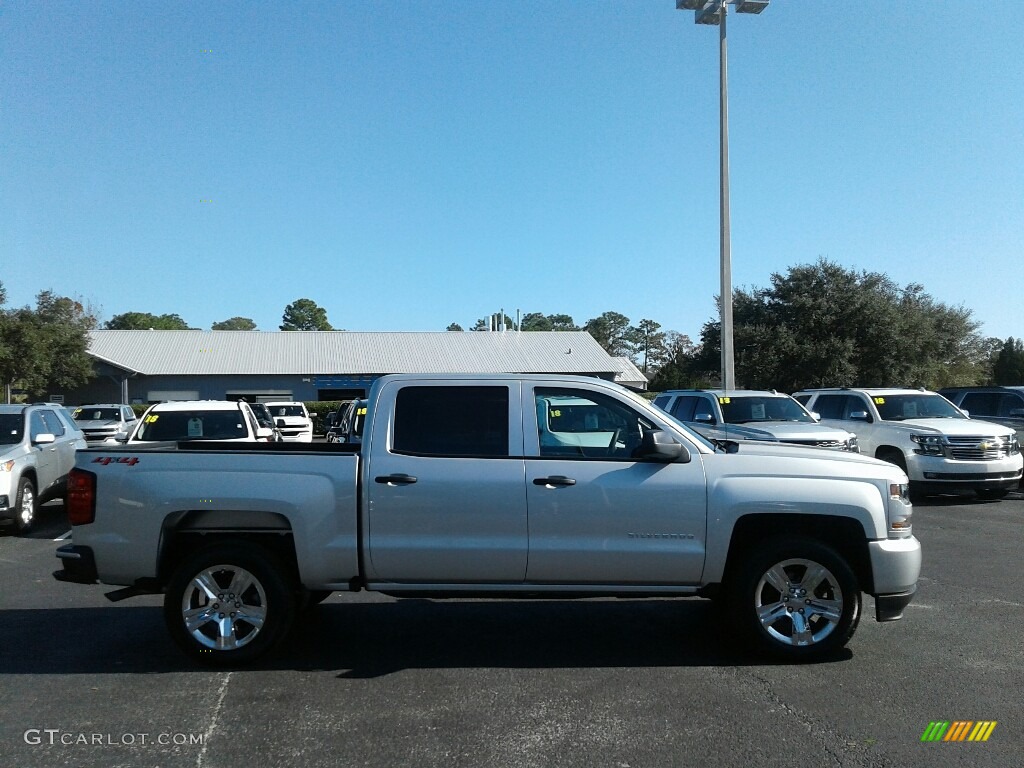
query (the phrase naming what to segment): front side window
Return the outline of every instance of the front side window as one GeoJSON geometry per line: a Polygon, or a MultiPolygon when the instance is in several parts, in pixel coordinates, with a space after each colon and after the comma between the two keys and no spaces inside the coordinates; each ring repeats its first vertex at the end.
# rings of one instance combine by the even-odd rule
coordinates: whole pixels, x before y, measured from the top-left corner
{"type": "Polygon", "coordinates": [[[64,425],[58,417],[56,413],[48,410],[43,410],[40,413],[46,427],[46,431],[58,437],[65,435],[64,425]]]}
{"type": "Polygon", "coordinates": [[[392,449],[395,453],[441,457],[478,457],[493,458],[509,456],[509,389],[504,386],[410,386],[401,388],[397,396],[392,449]]]}
{"type": "MultiPolygon", "coordinates": [[[[689,422],[694,421],[695,407],[700,403],[706,403],[706,398],[688,395],[678,396],[672,408],[671,413],[676,419],[685,422],[689,422]]],[[[702,408],[702,412],[707,410],[707,408],[702,408]]]]}
{"type": "Polygon", "coordinates": [[[644,429],[654,429],[654,424],[628,406],[609,396],[587,390],[538,387],[534,392],[541,457],[550,457],[623,460],[633,458],[640,447],[644,429]]]}

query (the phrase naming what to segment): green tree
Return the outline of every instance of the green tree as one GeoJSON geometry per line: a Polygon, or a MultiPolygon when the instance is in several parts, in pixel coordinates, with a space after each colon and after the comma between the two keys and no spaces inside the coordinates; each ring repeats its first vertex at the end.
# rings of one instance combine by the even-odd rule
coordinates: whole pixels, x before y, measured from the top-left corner
{"type": "Polygon", "coordinates": [[[236,316],[224,321],[216,322],[212,324],[211,329],[215,331],[232,330],[236,330],[247,331],[256,330],[256,323],[250,318],[236,316]]]}
{"type": "Polygon", "coordinates": [[[460,332],[464,330],[460,324],[456,323],[451,323],[446,329],[446,331],[455,332],[460,332]]]}
{"type": "Polygon", "coordinates": [[[576,331],[581,330],[574,322],[572,317],[566,314],[555,314],[545,315],[535,312],[524,315],[521,322],[521,330],[526,331],[576,331]]]}
{"type": "Polygon", "coordinates": [[[639,359],[642,372],[646,375],[652,367],[657,368],[667,359],[666,336],[665,332],[660,331],[661,325],[653,320],[645,319],[639,322],[635,329],[633,346],[632,351],[635,359],[639,359]]]}
{"type": "Polygon", "coordinates": [[[1010,336],[1002,346],[995,359],[993,367],[993,383],[997,385],[1024,385],[1024,342],[1010,336]]]}
{"type": "Polygon", "coordinates": [[[649,381],[650,391],[664,391],[669,389],[704,388],[716,385],[718,373],[705,373],[700,347],[695,346],[689,336],[675,331],[667,331],[664,336],[665,358],[649,381]]]}
{"type": "MultiPolygon", "coordinates": [[[[772,274],[770,288],[734,291],[734,340],[737,382],[754,389],[772,387],[787,391],[816,386],[922,386],[933,388],[977,381],[984,371],[986,347],[969,310],[936,302],[918,283],[900,287],[884,274],[849,270],[823,259],[814,264],[791,267],[787,275],[772,274]]],[[[720,323],[708,322],[702,330],[702,359],[707,368],[720,353],[720,323]]]]}
{"type": "Polygon", "coordinates": [[[128,312],[114,316],[103,325],[106,330],[190,330],[188,324],[177,314],[156,315],[142,312],[128,312]]]}
{"type": "Polygon", "coordinates": [[[26,307],[0,312],[0,380],[8,387],[17,385],[27,390],[34,396],[44,395],[51,387],[61,388],[79,386],[94,375],[92,361],[88,354],[88,332],[96,326],[96,314],[74,299],[57,296],[48,290],[37,295],[36,309],[26,307]]]}
{"type": "Polygon", "coordinates": [[[300,298],[285,308],[280,327],[281,331],[327,331],[334,330],[328,320],[326,310],[320,307],[313,301],[307,298],[300,298]]]}
{"type": "Polygon", "coordinates": [[[617,312],[608,311],[596,318],[588,320],[584,328],[610,355],[617,357],[631,357],[632,352],[638,340],[637,330],[630,325],[629,318],[617,312]]]}

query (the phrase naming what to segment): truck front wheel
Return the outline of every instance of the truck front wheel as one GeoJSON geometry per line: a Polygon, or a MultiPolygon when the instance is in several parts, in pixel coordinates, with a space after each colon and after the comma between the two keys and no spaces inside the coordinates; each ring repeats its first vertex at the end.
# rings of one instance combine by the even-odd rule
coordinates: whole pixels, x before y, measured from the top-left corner
{"type": "Polygon", "coordinates": [[[795,537],[772,539],[748,553],[730,584],[730,609],[741,635],[762,651],[787,660],[812,660],[824,656],[845,645],[853,635],[861,615],[861,594],[853,571],[842,557],[830,547],[810,538],[795,537]]]}
{"type": "Polygon", "coordinates": [[[172,638],[189,655],[210,665],[230,665],[248,662],[268,651],[286,636],[295,618],[296,600],[294,591],[288,588],[283,576],[286,571],[279,559],[262,547],[246,542],[216,545],[200,551],[184,560],[169,581],[164,602],[165,619],[172,638]]]}

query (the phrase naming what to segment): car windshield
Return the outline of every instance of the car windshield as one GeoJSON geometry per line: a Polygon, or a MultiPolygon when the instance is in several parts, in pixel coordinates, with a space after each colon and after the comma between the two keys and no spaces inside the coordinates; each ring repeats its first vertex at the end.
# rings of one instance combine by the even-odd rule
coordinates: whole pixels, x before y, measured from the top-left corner
{"type": "Polygon", "coordinates": [[[21,413],[4,413],[0,415],[0,445],[5,445],[16,444],[22,441],[24,430],[24,419],[21,413]]]}
{"type": "Polygon", "coordinates": [[[272,406],[271,409],[273,417],[277,418],[284,417],[306,417],[302,405],[287,405],[279,406],[272,406]]]}
{"type": "Polygon", "coordinates": [[[813,418],[795,401],[787,397],[759,396],[740,396],[733,395],[719,397],[725,423],[739,424],[753,422],[776,421],[786,421],[815,423],[813,418]]]}
{"type": "Polygon", "coordinates": [[[943,397],[933,393],[914,393],[916,394],[873,396],[872,400],[879,412],[881,419],[895,421],[923,418],[943,418],[962,419],[966,417],[943,397]]]}
{"type": "Polygon", "coordinates": [[[189,411],[173,411],[150,413],[144,420],[133,440],[152,441],[204,440],[235,439],[249,437],[241,410],[219,410],[213,411],[191,410],[189,411]]]}
{"type": "Polygon", "coordinates": [[[73,413],[73,418],[77,421],[120,420],[120,409],[114,408],[85,407],[76,409],[73,413]]]}

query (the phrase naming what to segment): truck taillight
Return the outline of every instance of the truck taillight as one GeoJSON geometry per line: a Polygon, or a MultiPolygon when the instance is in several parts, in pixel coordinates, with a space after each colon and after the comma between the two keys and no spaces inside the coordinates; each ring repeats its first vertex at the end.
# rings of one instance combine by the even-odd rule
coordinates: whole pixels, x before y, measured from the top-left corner
{"type": "Polygon", "coordinates": [[[95,516],[95,499],[96,477],[94,473],[78,469],[72,469],[68,475],[67,488],[67,513],[69,521],[72,526],[89,524],[94,522],[95,516]]]}

